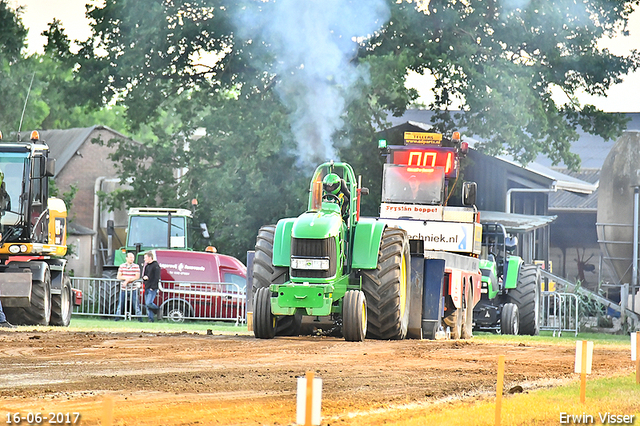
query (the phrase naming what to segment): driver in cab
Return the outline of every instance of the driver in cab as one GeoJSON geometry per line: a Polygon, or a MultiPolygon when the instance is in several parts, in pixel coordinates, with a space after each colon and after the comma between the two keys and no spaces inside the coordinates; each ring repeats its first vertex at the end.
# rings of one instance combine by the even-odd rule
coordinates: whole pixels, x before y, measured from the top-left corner
{"type": "Polygon", "coordinates": [[[4,173],[0,172],[0,215],[7,211],[11,211],[11,203],[9,195],[6,190],[6,185],[4,181],[4,173]]]}
{"type": "Polygon", "coordinates": [[[324,198],[331,202],[337,202],[341,207],[341,213],[344,219],[346,216],[350,200],[350,192],[344,179],[340,178],[336,173],[329,173],[324,177],[323,182],[324,198]]]}

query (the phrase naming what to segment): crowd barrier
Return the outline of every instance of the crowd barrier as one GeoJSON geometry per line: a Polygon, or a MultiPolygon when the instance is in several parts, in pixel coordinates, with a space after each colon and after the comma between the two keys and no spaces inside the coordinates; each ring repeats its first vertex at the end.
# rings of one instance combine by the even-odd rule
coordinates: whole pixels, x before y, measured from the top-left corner
{"type": "MultiPolygon", "coordinates": [[[[200,320],[233,321],[238,325],[246,323],[246,294],[244,288],[232,283],[192,283],[161,281],[158,293],[154,301],[160,308],[161,317],[169,321],[180,322],[187,320],[200,320]]],[[[147,313],[142,289],[123,291],[121,296],[120,282],[115,279],[72,277],[72,287],[82,290],[83,294],[82,303],[74,308],[73,315],[83,316],[97,316],[114,319],[119,318],[126,320],[146,319],[147,313]],[[136,313],[135,302],[136,298],[139,302],[140,311],[136,313]],[[123,306],[118,312],[119,303],[123,301],[123,306]]]]}
{"type": "Polygon", "coordinates": [[[579,330],[578,299],[576,294],[551,291],[542,291],[540,303],[540,313],[539,320],[540,330],[552,330],[554,336],[560,336],[564,331],[572,332],[577,336],[579,330]]]}

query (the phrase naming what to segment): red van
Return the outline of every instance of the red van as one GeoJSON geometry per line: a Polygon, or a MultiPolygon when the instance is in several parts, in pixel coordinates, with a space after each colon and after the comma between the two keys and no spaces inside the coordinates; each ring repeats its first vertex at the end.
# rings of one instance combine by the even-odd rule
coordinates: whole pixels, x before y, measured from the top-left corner
{"type": "Polygon", "coordinates": [[[181,322],[187,319],[220,320],[233,320],[238,323],[246,321],[246,266],[234,257],[217,253],[170,250],[152,250],[154,256],[161,268],[161,279],[156,304],[160,307],[163,317],[172,321],[181,322]]]}

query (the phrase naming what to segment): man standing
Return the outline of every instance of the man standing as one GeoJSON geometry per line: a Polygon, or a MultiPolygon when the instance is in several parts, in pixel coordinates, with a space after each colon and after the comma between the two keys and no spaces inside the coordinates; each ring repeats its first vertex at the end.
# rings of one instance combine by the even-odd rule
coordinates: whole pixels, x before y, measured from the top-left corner
{"type": "MultiPolygon", "coordinates": [[[[117,311],[117,315],[122,315],[126,313],[126,306],[131,307],[132,302],[135,309],[135,313],[141,323],[142,321],[142,315],[139,298],[139,283],[133,283],[140,278],[140,269],[138,264],[134,263],[135,257],[134,253],[128,252],[126,258],[126,262],[118,267],[117,279],[121,281],[121,289],[117,311]]],[[[116,321],[120,319],[116,317],[116,321]]]]}
{"type": "Polygon", "coordinates": [[[143,278],[145,293],[145,304],[147,308],[148,317],[150,322],[154,322],[154,314],[158,315],[158,319],[160,319],[159,307],[153,302],[157,294],[159,286],[160,274],[161,269],[159,265],[155,260],[152,252],[147,252],[144,256],[145,265],[143,271],[143,278]]]}
{"type": "Polygon", "coordinates": [[[16,328],[16,326],[11,324],[7,321],[6,317],[3,311],[1,301],[0,303],[0,327],[11,328],[16,328]]]}

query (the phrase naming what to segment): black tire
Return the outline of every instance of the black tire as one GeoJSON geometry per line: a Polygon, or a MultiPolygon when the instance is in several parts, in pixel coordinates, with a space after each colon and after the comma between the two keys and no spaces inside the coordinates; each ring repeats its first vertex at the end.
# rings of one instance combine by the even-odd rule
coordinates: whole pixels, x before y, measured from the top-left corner
{"type": "Polygon", "coordinates": [[[541,283],[540,274],[537,266],[533,265],[523,265],[520,270],[517,287],[509,291],[508,296],[508,302],[515,303],[518,307],[520,322],[520,334],[525,335],[539,335],[539,319],[540,287],[541,283]]]}
{"type": "MultiPolygon", "coordinates": [[[[285,267],[279,267],[273,266],[273,248],[276,226],[274,225],[266,225],[259,229],[256,241],[255,250],[255,255],[253,265],[253,294],[255,295],[258,289],[263,288],[268,288],[272,284],[281,284],[289,280],[289,269],[285,267]]],[[[288,316],[280,316],[276,318],[276,335],[281,336],[296,336],[300,334],[302,320],[302,316],[299,312],[294,315],[288,316]]],[[[254,316],[257,307],[254,304],[254,316]]]]}
{"type": "Polygon", "coordinates": [[[379,250],[377,268],[373,270],[362,270],[362,289],[366,297],[367,309],[367,337],[382,340],[392,340],[405,339],[407,332],[409,319],[410,291],[410,264],[409,241],[405,231],[397,228],[386,228],[383,233],[379,250]]]}
{"type": "Polygon", "coordinates": [[[36,280],[32,280],[31,303],[29,307],[21,308],[16,308],[16,324],[29,325],[49,325],[51,317],[51,285],[50,272],[47,266],[43,281],[36,280]]]}
{"type": "Polygon", "coordinates": [[[462,326],[461,335],[463,339],[469,339],[473,337],[473,280],[470,276],[469,278],[465,283],[465,290],[464,313],[464,318],[462,326]]]}
{"type": "Polygon", "coordinates": [[[73,309],[71,281],[69,277],[66,274],[62,282],[61,293],[52,295],[51,299],[51,316],[50,325],[57,326],[65,327],[69,326],[73,309]]]}
{"type": "Polygon", "coordinates": [[[272,315],[270,302],[271,294],[270,290],[265,287],[256,289],[254,300],[253,330],[256,338],[267,339],[272,339],[276,333],[276,318],[272,315]]]}
{"type": "Polygon", "coordinates": [[[343,325],[343,335],[346,341],[364,341],[367,331],[367,305],[365,296],[362,291],[354,290],[346,291],[343,301],[342,317],[343,325]]]}
{"type": "Polygon", "coordinates": [[[513,303],[506,303],[502,308],[501,317],[500,322],[501,320],[500,330],[502,335],[518,335],[520,326],[519,311],[517,305],[513,303]]]}
{"type": "Polygon", "coordinates": [[[120,281],[115,281],[117,276],[117,271],[113,270],[104,270],[102,276],[105,280],[100,282],[98,288],[98,295],[97,299],[98,303],[98,313],[106,315],[115,315],[118,304],[120,289],[120,281]]]}
{"type": "Polygon", "coordinates": [[[276,336],[298,336],[301,334],[302,322],[302,314],[297,311],[294,315],[290,316],[276,316],[276,336]]]}

